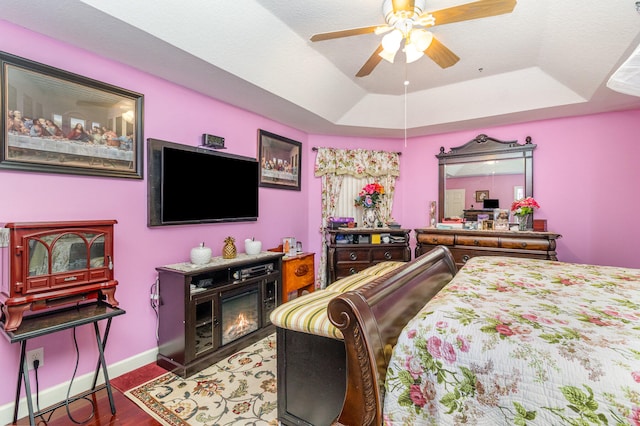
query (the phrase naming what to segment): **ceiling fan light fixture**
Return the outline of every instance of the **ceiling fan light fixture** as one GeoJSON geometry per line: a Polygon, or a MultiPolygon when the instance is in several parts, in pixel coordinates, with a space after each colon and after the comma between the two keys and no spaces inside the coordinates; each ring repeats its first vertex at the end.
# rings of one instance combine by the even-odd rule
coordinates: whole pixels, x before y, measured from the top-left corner
{"type": "Polygon", "coordinates": [[[396,54],[396,51],[392,51],[382,50],[379,54],[379,56],[383,58],[385,60],[391,63],[394,63],[394,59],[396,54]]]}
{"type": "Polygon", "coordinates": [[[418,51],[423,52],[429,47],[433,39],[433,36],[431,32],[421,29],[413,29],[410,33],[410,38],[411,44],[413,44],[418,51]]]}
{"type": "Polygon", "coordinates": [[[409,42],[405,44],[404,50],[406,57],[406,63],[411,63],[416,61],[422,57],[424,55],[423,50],[418,49],[417,46],[413,43],[409,43],[409,42]]]}
{"type": "Polygon", "coordinates": [[[393,63],[395,55],[399,49],[404,36],[401,31],[395,29],[384,36],[381,43],[383,50],[379,55],[384,59],[392,63],[393,63]]]}

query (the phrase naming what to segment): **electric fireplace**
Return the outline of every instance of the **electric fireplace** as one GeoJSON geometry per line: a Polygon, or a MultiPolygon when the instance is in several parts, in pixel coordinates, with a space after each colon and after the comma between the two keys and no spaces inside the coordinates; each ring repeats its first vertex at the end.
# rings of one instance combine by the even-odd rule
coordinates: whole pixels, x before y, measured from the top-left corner
{"type": "Polygon", "coordinates": [[[9,276],[3,276],[0,288],[0,302],[5,331],[14,331],[21,325],[23,316],[31,311],[50,310],[86,301],[103,299],[114,308],[118,303],[114,296],[117,282],[114,278],[113,267],[114,263],[113,250],[113,227],[115,220],[97,221],[9,223],[4,226],[9,229],[9,248],[8,252],[9,276]]]}
{"type": "Polygon", "coordinates": [[[176,264],[158,268],[158,283],[159,341],[158,364],[164,368],[184,377],[192,374],[275,331],[275,327],[271,324],[269,316],[281,300],[281,253],[263,252],[257,255],[240,254],[234,259],[213,258],[208,265],[193,265],[189,263],[176,264]]]}
{"type": "Polygon", "coordinates": [[[221,298],[221,317],[222,345],[225,345],[233,341],[258,329],[259,327],[259,289],[257,285],[253,285],[246,288],[230,293],[222,293],[221,298]]]}

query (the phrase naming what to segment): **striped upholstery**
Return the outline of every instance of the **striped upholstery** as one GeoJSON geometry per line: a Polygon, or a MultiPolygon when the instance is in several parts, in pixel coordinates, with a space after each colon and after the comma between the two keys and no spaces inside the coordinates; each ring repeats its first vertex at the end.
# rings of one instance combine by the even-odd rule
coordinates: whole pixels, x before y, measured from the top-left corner
{"type": "Polygon", "coordinates": [[[358,273],[341,279],[323,289],[293,299],[277,307],[270,315],[271,322],[278,327],[339,340],[343,340],[343,334],[328,320],[327,308],[329,301],[338,294],[358,288],[382,275],[392,271],[407,263],[403,262],[390,261],[374,265],[358,273]]]}
{"type": "Polygon", "coordinates": [[[395,270],[399,267],[408,264],[403,261],[387,261],[379,263],[360,271],[360,273],[367,275],[379,276],[395,270]]]}

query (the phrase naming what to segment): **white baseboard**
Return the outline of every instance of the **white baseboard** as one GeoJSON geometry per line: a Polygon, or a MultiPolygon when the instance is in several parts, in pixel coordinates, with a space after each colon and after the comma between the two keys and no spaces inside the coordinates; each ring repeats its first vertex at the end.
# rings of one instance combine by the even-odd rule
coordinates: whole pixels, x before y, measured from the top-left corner
{"type": "MultiPolygon", "coordinates": [[[[49,407],[62,401],[66,398],[68,392],[72,397],[90,389],[93,381],[94,371],[74,379],[71,391],[69,393],[69,381],[57,385],[39,392],[39,405],[41,409],[49,407]]],[[[155,361],[157,356],[158,351],[156,347],[154,349],[141,353],[122,361],[108,365],[108,377],[112,379],[135,369],[155,361]]],[[[14,405],[13,401],[4,405],[0,406],[0,426],[13,423],[14,405]]],[[[28,409],[26,397],[22,397],[19,402],[18,419],[28,416],[28,409]]],[[[36,404],[35,383],[31,378],[30,385],[32,393],[33,410],[37,410],[36,404]]],[[[98,376],[98,384],[104,384],[104,377],[101,372],[98,376]]],[[[17,376],[10,381],[17,385],[17,376]]],[[[24,394],[24,381],[21,386],[22,392],[24,394]]],[[[15,395],[15,389],[12,394],[15,395]]]]}

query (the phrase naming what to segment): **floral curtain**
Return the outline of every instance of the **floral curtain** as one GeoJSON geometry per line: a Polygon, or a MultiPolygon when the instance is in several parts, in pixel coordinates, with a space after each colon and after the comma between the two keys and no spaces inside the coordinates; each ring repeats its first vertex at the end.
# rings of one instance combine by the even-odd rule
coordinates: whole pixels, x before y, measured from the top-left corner
{"type": "Polygon", "coordinates": [[[350,150],[348,149],[318,148],[315,166],[315,176],[322,179],[321,200],[322,217],[321,228],[323,247],[321,254],[318,277],[320,288],[325,288],[327,283],[326,269],[327,259],[327,228],[329,218],[335,215],[337,199],[341,188],[344,176],[350,175],[359,178],[369,177],[384,186],[386,195],[380,205],[380,213],[383,220],[389,219],[393,204],[393,197],[395,190],[395,181],[399,173],[399,154],[395,152],[377,151],[361,149],[350,150]]]}

